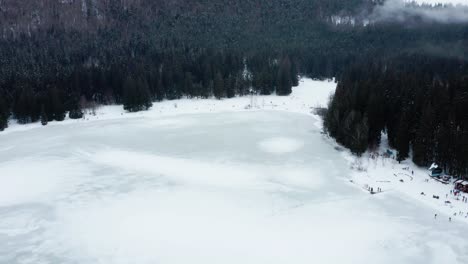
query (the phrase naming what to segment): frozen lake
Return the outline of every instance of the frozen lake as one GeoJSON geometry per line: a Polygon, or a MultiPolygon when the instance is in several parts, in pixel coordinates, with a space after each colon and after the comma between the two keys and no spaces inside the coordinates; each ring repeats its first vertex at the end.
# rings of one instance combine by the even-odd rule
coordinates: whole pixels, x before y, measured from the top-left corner
{"type": "Polygon", "coordinates": [[[169,117],[137,117],[128,119],[69,124],[15,132],[0,136],[0,263],[104,263],[217,263],[404,263],[413,264],[468,263],[468,229],[466,224],[448,221],[446,217],[435,219],[433,210],[395,191],[372,196],[349,183],[350,170],[345,159],[324,139],[311,116],[278,111],[252,111],[203,114],[188,114],[169,117]]]}

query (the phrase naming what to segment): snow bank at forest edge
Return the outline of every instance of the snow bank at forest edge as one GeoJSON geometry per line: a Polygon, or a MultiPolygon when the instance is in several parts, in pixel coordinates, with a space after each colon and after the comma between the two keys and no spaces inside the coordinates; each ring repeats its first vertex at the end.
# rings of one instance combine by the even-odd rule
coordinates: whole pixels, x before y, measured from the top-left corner
{"type": "MultiPolygon", "coordinates": [[[[314,107],[326,107],[329,97],[335,90],[336,84],[333,80],[321,81],[304,78],[302,78],[298,87],[293,87],[293,91],[291,95],[287,96],[278,96],[274,95],[262,96],[245,96],[219,100],[213,98],[209,99],[188,98],[176,100],[167,100],[153,103],[153,107],[146,111],[131,113],[124,111],[122,105],[103,106],[96,108],[93,115],[91,110],[87,110],[83,119],[74,120],[67,118],[61,122],[54,121],[50,122],[42,129],[53,126],[84,122],[91,122],[103,120],[130,118],[154,118],[184,114],[211,113],[233,111],[272,110],[286,111],[307,114],[311,114],[314,107]]],[[[23,125],[17,124],[14,120],[10,120],[9,127],[4,131],[0,133],[0,137],[5,134],[28,130],[43,127],[39,122],[23,125]]]]}

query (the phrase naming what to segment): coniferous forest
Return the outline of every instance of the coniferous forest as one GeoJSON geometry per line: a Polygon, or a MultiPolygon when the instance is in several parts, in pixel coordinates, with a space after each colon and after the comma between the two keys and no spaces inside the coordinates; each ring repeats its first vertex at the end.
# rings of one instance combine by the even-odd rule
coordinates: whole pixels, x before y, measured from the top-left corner
{"type": "Polygon", "coordinates": [[[467,175],[468,171],[468,63],[462,59],[406,54],[389,60],[370,60],[353,65],[342,75],[335,94],[330,102],[324,122],[327,132],[341,143],[359,155],[368,149],[376,148],[380,144],[382,132],[386,132],[390,146],[397,150],[397,159],[401,161],[409,157],[411,151],[413,160],[417,165],[428,166],[435,161],[451,174],[459,176],[467,175]]]}
{"type": "MultiPolygon", "coordinates": [[[[402,160],[411,154],[417,165],[427,165],[436,160],[455,175],[468,175],[468,25],[464,23],[439,23],[416,16],[401,20],[372,20],[372,11],[384,1],[366,0],[219,0],[215,1],[199,0],[190,1],[178,0],[78,0],[54,1],[0,0],[0,130],[7,128],[9,120],[14,119],[22,124],[39,121],[44,125],[53,120],[60,121],[66,118],[83,118],[83,108],[106,104],[122,104],[125,110],[132,112],[149,109],[154,102],[185,97],[228,98],[247,94],[251,88],[259,94],[288,95],[298,82],[299,75],[319,79],[336,77],[338,87],[325,118],[325,126],[328,133],[357,154],[378,146],[382,131],[387,132],[390,145],[398,150],[398,158],[402,160]]],[[[439,6],[426,8],[447,8],[439,6]]]]}

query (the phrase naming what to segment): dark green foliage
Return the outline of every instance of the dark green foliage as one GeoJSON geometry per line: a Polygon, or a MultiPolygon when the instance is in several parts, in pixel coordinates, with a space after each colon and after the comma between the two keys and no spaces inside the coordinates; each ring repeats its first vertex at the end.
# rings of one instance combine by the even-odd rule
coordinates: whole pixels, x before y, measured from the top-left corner
{"type": "Polygon", "coordinates": [[[221,73],[218,72],[215,76],[214,83],[214,89],[213,91],[215,98],[220,99],[225,96],[225,89],[224,80],[221,74],[221,73]]]}
{"type": "MultiPolygon", "coordinates": [[[[219,98],[247,94],[250,87],[260,94],[270,94],[275,91],[280,95],[290,94],[292,87],[298,85],[298,75],[321,79],[341,76],[346,69],[361,57],[388,56],[401,52],[421,53],[430,56],[445,56],[466,59],[467,26],[462,24],[450,25],[423,23],[408,26],[395,23],[379,23],[366,27],[349,25],[336,25],[331,22],[331,15],[351,15],[356,11],[372,7],[374,2],[367,0],[289,0],[255,1],[249,0],[231,1],[227,0],[213,1],[152,1],[93,1],[93,7],[100,11],[100,19],[91,11],[81,12],[80,1],[73,1],[68,4],[53,5],[56,12],[50,12],[51,4],[38,5],[21,0],[14,6],[10,6],[14,1],[4,2],[4,13],[0,19],[0,28],[4,34],[0,40],[0,87],[7,91],[6,104],[21,124],[40,120],[40,105],[44,103],[49,120],[62,120],[66,111],[78,119],[81,111],[70,101],[70,97],[84,97],[90,105],[101,104],[123,103],[123,86],[128,76],[139,76],[147,85],[152,100],[175,99],[185,96],[207,98],[214,95],[219,98]],[[41,16],[41,25],[29,25],[28,17],[41,16]],[[9,13],[21,6],[22,17],[9,13]],[[223,91],[219,90],[220,78],[216,79],[218,72],[223,80],[223,91]],[[7,25],[20,25],[12,31],[7,25]],[[50,92],[52,86],[59,91],[50,92]]],[[[383,115],[369,111],[369,141],[377,141],[383,125],[377,119],[383,115]]],[[[396,133],[391,125],[388,131],[392,135],[396,133]]]]}
{"type": "Polygon", "coordinates": [[[44,105],[41,105],[41,111],[40,120],[42,125],[45,126],[48,124],[48,119],[45,109],[44,105]]]}
{"type": "MultiPolygon", "coordinates": [[[[75,94],[74,96],[73,94],[69,100],[69,103],[68,108],[70,109],[69,112],[69,118],[72,119],[79,119],[83,118],[84,114],[80,104],[80,98],[79,96],[75,94]]],[[[107,99],[108,101],[111,96],[108,96],[107,99]]]]}
{"type": "Polygon", "coordinates": [[[146,81],[141,78],[139,78],[136,80],[130,77],[128,77],[124,84],[123,90],[123,106],[126,111],[132,112],[136,112],[144,110],[148,110],[152,106],[151,95],[146,81]]]}
{"type": "Polygon", "coordinates": [[[9,112],[9,108],[5,101],[0,94],[0,131],[2,131],[6,128],[8,127],[8,119],[10,114],[9,112]]]}
{"type": "Polygon", "coordinates": [[[340,143],[348,147],[357,154],[361,153],[369,147],[374,148],[380,143],[380,135],[383,131],[387,132],[390,145],[398,151],[397,157],[399,161],[406,159],[412,149],[412,159],[419,166],[429,166],[434,161],[451,174],[458,176],[468,175],[468,152],[465,148],[468,144],[468,79],[465,75],[468,71],[468,65],[466,61],[456,59],[409,55],[388,59],[369,58],[369,61],[356,65],[348,70],[339,81],[335,95],[330,103],[328,111],[324,121],[325,130],[340,143]],[[364,132],[368,124],[368,140],[364,145],[361,140],[366,136],[364,132]],[[363,132],[358,137],[358,131],[363,132]]]}
{"type": "Polygon", "coordinates": [[[231,73],[228,78],[225,82],[226,88],[226,96],[227,98],[231,98],[235,97],[236,93],[236,89],[237,83],[236,85],[236,80],[231,73]]]}
{"type": "Polygon", "coordinates": [[[410,133],[409,129],[410,127],[409,120],[410,122],[408,115],[411,114],[407,111],[403,111],[403,113],[398,124],[397,128],[397,132],[395,140],[395,147],[398,151],[397,155],[397,159],[398,161],[402,161],[409,157],[410,141],[410,133]]]}
{"type": "Polygon", "coordinates": [[[54,86],[48,89],[45,101],[45,111],[48,117],[49,122],[50,121],[54,120],[58,121],[62,121],[64,120],[66,115],[66,111],[63,98],[63,92],[54,86]]]}
{"type": "Polygon", "coordinates": [[[24,124],[37,121],[39,117],[39,111],[38,107],[37,96],[33,90],[33,89],[28,86],[23,86],[23,88],[17,92],[20,93],[16,96],[16,100],[14,104],[13,111],[14,116],[20,124],[24,124]]]}
{"type": "Polygon", "coordinates": [[[291,75],[292,85],[293,87],[297,87],[299,84],[299,77],[298,73],[297,64],[296,62],[292,62],[291,67],[291,75]]]}
{"type": "Polygon", "coordinates": [[[279,67],[277,81],[277,91],[276,89],[277,95],[288,95],[292,92],[293,80],[292,72],[291,67],[291,63],[289,57],[286,57],[281,60],[279,67]]]}

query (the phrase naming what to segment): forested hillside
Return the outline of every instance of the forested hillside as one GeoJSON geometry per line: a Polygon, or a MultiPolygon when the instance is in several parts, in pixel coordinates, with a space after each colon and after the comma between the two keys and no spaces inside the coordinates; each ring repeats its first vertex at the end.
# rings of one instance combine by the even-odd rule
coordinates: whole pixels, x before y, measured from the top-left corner
{"type": "MultiPolygon", "coordinates": [[[[327,18],[334,13],[350,13],[362,1],[350,1],[344,6],[338,1],[286,1],[282,0],[268,1],[161,1],[119,1],[97,0],[62,1],[46,0],[36,2],[5,0],[0,2],[0,16],[2,35],[0,42],[0,90],[1,100],[0,129],[5,129],[10,112],[21,123],[35,122],[41,117],[47,120],[63,120],[66,111],[70,111],[72,119],[82,117],[80,108],[96,104],[126,103],[126,109],[133,111],[145,108],[150,100],[175,99],[183,95],[202,97],[215,96],[219,98],[245,94],[251,86],[260,93],[268,94],[274,91],[286,95],[297,82],[297,76],[303,53],[298,48],[320,47],[323,43],[308,42],[313,39],[321,39],[327,18]]],[[[332,47],[324,47],[322,59],[310,64],[319,75],[333,76],[333,58],[328,58],[325,48],[330,52],[332,47]]]]}

